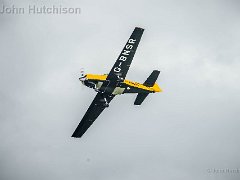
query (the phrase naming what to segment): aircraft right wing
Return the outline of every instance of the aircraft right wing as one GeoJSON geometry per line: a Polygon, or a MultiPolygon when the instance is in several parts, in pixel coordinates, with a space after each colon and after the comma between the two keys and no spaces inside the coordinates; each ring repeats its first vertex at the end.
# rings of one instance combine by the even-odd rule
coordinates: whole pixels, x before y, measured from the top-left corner
{"type": "Polygon", "coordinates": [[[106,79],[111,81],[111,80],[115,81],[120,79],[122,81],[124,80],[128,71],[134,56],[137,48],[142,36],[144,29],[137,27],[136,27],[127,42],[117,60],[111,70],[106,79]]]}
{"type": "Polygon", "coordinates": [[[115,97],[113,96],[103,96],[103,94],[102,93],[98,93],[95,97],[93,101],[82,119],[72,136],[73,137],[78,138],[82,136],[92,124],[102,112],[106,107],[105,105],[105,101],[107,101],[107,103],[111,103],[109,102],[115,97]],[[107,99],[104,99],[105,98],[107,99]]]}

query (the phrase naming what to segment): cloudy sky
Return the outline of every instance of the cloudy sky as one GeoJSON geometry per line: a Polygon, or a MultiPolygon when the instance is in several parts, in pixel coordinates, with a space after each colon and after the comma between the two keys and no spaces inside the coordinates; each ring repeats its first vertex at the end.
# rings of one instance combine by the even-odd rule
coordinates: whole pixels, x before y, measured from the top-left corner
{"type": "Polygon", "coordinates": [[[240,169],[240,135],[239,131],[240,81],[240,4],[238,0],[168,0],[113,1],[107,0],[91,1],[87,0],[59,1],[28,1],[0,0],[0,10],[4,6],[9,7],[13,5],[27,9],[29,5],[44,6],[57,6],[81,8],[81,13],[60,15],[48,14],[0,14],[0,116],[0,179],[7,180],[55,180],[93,180],[97,179],[104,180],[120,179],[135,180],[156,179],[173,180],[178,179],[239,180],[240,173],[226,171],[240,169]],[[143,27],[145,31],[127,77],[133,81],[144,82],[153,69],[162,70],[158,82],[164,91],[161,93],[150,95],[142,105],[137,107],[133,105],[136,95],[122,95],[116,98],[81,139],[75,139],[70,137],[96,94],[92,89],[84,88],[79,81],[80,69],[84,68],[86,72],[99,74],[108,73],[135,26],[143,27]]]}

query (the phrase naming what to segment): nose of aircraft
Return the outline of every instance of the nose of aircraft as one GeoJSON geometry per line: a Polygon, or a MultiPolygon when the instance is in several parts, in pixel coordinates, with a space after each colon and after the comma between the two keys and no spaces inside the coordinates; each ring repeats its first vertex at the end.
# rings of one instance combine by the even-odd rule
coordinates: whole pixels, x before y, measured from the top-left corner
{"type": "Polygon", "coordinates": [[[80,76],[79,80],[81,81],[85,81],[86,80],[86,76],[83,68],[81,69],[80,70],[80,76]]]}

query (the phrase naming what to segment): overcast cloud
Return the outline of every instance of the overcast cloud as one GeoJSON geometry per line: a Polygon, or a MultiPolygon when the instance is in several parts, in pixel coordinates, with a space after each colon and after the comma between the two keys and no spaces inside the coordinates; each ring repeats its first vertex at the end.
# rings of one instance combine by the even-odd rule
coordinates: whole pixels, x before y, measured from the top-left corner
{"type": "Polygon", "coordinates": [[[14,1],[0,0],[0,5],[26,7],[30,4],[52,6],[81,7],[81,15],[58,15],[0,14],[0,116],[0,179],[7,180],[57,180],[93,180],[97,179],[104,180],[120,179],[133,180],[158,179],[171,180],[180,179],[193,180],[212,179],[225,180],[239,180],[240,173],[213,172],[214,169],[240,169],[240,135],[239,131],[240,83],[240,4],[238,0],[175,0],[165,1],[161,0],[119,1],[102,0],[96,1],[56,1],[14,1]],[[78,80],[80,69],[84,68],[87,73],[103,74],[108,73],[136,25],[145,29],[143,36],[129,72],[126,78],[134,81],[143,82],[154,69],[162,70],[158,82],[164,92],[150,95],[142,105],[137,107],[133,105],[136,95],[123,95],[116,97],[81,139],[75,139],[70,137],[96,94],[92,89],[84,88],[78,80]]]}

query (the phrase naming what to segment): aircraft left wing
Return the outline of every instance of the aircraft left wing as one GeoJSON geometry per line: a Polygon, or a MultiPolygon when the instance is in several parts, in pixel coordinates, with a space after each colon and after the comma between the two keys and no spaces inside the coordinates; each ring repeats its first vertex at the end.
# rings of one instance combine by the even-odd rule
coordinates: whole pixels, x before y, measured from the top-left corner
{"type": "Polygon", "coordinates": [[[134,56],[137,48],[142,36],[144,29],[137,27],[136,27],[128,40],[122,51],[114,65],[111,70],[107,77],[107,80],[114,81],[118,80],[123,81],[125,78],[130,66],[134,56]]]}
{"type": "Polygon", "coordinates": [[[82,136],[92,124],[102,112],[106,107],[105,105],[105,101],[107,101],[107,103],[111,103],[109,102],[115,97],[113,96],[108,96],[101,93],[98,93],[95,97],[87,111],[76,129],[72,136],[73,137],[78,138],[82,136]]]}

